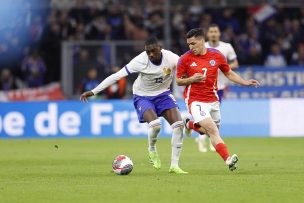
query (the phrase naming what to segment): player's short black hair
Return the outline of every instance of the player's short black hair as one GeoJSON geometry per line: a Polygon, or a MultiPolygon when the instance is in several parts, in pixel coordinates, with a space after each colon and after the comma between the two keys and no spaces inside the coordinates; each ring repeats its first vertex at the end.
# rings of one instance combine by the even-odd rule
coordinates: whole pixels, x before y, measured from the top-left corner
{"type": "Polygon", "coordinates": [[[217,24],[213,23],[209,25],[208,28],[208,29],[216,27],[217,28],[220,30],[219,26],[217,24]]]}
{"type": "Polygon", "coordinates": [[[145,46],[152,45],[153,45],[157,44],[158,46],[159,42],[157,38],[153,36],[153,37],[148,38],[145,42],[145,46]]]}
{"type": "Polygon", "coordinates": [[[204,38],[205,36],[204,32],[202,28],[194,28],[187,32],[186,36],[187,40],[189,38],[196,37],[200,37],[204,38]]]}

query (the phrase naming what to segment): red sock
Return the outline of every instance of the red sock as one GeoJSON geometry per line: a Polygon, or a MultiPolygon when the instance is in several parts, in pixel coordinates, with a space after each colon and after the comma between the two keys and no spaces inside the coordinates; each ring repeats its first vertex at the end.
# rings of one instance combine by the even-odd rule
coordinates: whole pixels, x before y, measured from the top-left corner
{"type": "Polygon", "coordinates": [[[225,162],[229,156],[229,153],[227,148],[225,144],[224,143],[220,143],[216,145],[215,148],[218,153],[224,160],[225,162]]]}
{"type": "Polygon", "coordinates": [[[191,121],[187,121],[189,122],[187,123],[189,128],[194,130],[200,134],[201,134],[200,129],[199,131],[200,127],[201,126],[194,124],[194,122],[190,120],[191,121]]]}

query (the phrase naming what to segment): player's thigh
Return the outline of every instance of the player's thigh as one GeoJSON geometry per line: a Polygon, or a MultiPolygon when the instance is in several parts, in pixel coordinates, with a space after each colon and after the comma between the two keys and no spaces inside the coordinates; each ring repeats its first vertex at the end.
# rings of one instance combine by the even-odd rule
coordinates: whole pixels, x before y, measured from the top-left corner
{"type": "Polygon", "coordinates": [[[161,95],[160,95],[153,100],[154,106],[155,104],[156,114],[159,116],[163,116],[169,123],[171,125],[177,121],[181,121],[182,120],[181,117],[180,112],[179,114],[177,103],[173,95],[168,91],[169,92],[165,92],[161,95]]]}
{"type": "Polygon", "coordinates": [[[220,126],[221,122],[221,116],[220,107],[220,103],[218,102],[214,102],[213,104],[212,102],[210,114],[213,120],[218,127],[220,126]]]}
{"type": "Polygon", "coordinates": [[[155,108],[155,105],[148,99],[144,97],[138,96],[136,96],[132,99],[134,99],[134,106],[136,110],[139,122],[141,123],[148,122],[148,123],[158,118],[155,108]]]}
{"type": "Polygon", "coordinates": [[[208,117],[204,119],[199,122],[199,124],[204,130],[207,135],[208,133],[208,136],[218,136],[219,134],[218,129],[215,123],[211,117],[208,117]]]}
{"type": "Polygon", "coordinates": [[[146,110],[143,114],[143,118],[146,122],[150,123],[152,121],[157,119],[158,117],[156,113],[153,109],[150,109],[146,110]]]}
{"type": "Polygon", "coordinates": [[[207,118],[211,118],[210,112],[211,108],[210,104],[208,103],[196,102],[192,102],[190,107],[192,118],[193,116],[194,122],[195,123],[201,123],[199,122],[207,118]]]}
{"type": "Polygon", "coordinates": [[[169,109],[168,109],[163,112],[162,111],[162,116],[167,120],[170,125],[171,125],[176,122],[179,121],[183,120],[182,119],[179,111],[177,107],[169,109]]]}

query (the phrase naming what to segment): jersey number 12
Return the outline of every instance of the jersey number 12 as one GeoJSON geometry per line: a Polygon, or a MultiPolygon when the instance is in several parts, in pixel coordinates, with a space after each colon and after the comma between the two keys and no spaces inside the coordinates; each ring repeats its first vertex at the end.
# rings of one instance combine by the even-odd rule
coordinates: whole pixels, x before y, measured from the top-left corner
{"type": "Polygon", "coordinates": [[[163,82],[163,78],[161,77],[159,78],[155,78],[155,83],[162,83],[163,82]]]}

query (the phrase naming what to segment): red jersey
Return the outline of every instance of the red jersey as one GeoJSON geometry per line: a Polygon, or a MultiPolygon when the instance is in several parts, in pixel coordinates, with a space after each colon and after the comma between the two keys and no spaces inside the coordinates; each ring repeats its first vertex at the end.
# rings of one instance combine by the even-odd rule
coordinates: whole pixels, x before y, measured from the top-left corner
{"type": "Polygon", "coordinates": [[[180,57],[179,62],[177,68],[177,75],[176,73],[177,78],[186,77],[190,77],[196,73],[200,73],[206,76],[206,81],[193,83],[187,86],[184,91],[184,98],[187,105],[190,106],[193,101],[196,101],[209,103],[218,101],[217,86],[218,68],[224,73],[230,71],[230,68],[226,60],[222,54],[216,49],[208,48],[206,54],[202,55],[194,55],[190,50],[180,57]]]}

